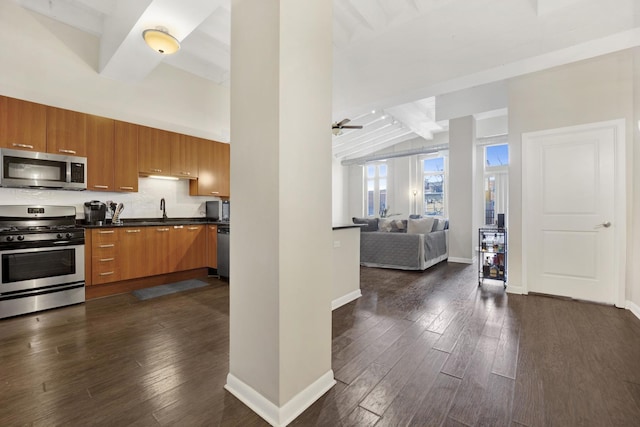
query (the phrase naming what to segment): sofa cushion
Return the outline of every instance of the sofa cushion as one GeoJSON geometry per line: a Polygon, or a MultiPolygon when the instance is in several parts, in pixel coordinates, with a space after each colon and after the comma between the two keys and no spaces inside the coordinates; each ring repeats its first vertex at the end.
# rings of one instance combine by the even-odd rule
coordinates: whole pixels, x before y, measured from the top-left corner
{"type": "Polygon", "coordinates": [[[432,232],[433,231],[440,231],[444,230],[448,228],[448,220],[444,218],[440,217],[435,218],[436,222],[434,224],[432,232]]]}
{"type": "Polygon", "coordinates": [[[353,217],[352,220],[354,224],[363,224],[366,226],[361,227],[361,231],[364,232],[371,232],[378,231],[378,218],[363,218],[353,217]]]}
{"type": "Polygon", "coordinates": [[[434,217],[424,217],[426,218],[413,219],[409,219],[407,227],[407,233],[412,234],[426,234],[431,232],[433,228],[434,224],[434,217]]]}
{"type": "Polygon", "coordinates": [[[407,220],[394,219],[384,218],[380,218],[378,221],[378,231],[391,232],[406,232],[407,226],[407,220]]]}

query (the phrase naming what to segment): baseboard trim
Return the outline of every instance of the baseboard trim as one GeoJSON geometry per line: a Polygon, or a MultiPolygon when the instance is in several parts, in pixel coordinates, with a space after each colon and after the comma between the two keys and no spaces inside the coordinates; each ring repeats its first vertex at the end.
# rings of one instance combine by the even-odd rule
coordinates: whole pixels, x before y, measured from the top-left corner
{"type": "Polygon", "coordinates": [[[527,293],[524,288],[523,286],[517,286],[511,285],[507,283],[506,292],[508,293],[522,295],[527,295],[527,293]]]}
{"type": "Polygon", "coordinates": [[[474,260],[472,257],[471,259],[454,257],[449,256],[448,258],[448,262],[458,263],[469,264],[473,264],[474,260]]]}
{"type": "Polygon", "coordinates": [[[288,401],[285,405],[279,407],[263,396],[251,387],[230,373],[227,375],[227,384],[223,387],[231,393],[271,425],[275,427],[286,426],[336,384],[334,377],[333,371],[329,370],[317,380],[288,401]]]}
{"type": "Polygon", "coordinates": [[[332,301],[332,310],[334,310],[358,298],[362,296],[361,290],[357,289],[332,301]]]}
{"type": "Polygon", "coordinates": [[[627,300],[626,303],[626,309],[630,310],[639,320],[640,318],[640,306],[629,300],[627,300]]]}

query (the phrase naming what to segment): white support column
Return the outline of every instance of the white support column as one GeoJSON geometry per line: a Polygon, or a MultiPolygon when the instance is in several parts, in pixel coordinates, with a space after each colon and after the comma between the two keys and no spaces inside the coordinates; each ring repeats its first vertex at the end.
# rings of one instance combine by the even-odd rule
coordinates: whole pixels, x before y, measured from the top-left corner
{"type": "Polygon", "coordinates": [[[286,425],[336,383],[331,368],[332,231],[331,169],[332,3],[324,0],[232,0],[231,101],[231,188],[233,211],[230,251],[230,369],[225,387],[272,425],[286,425]]]}
{"type": "Polygon", "coordinates": [[[474,146],[475,130],[475,119],[470,116],[449,120],[449,135],[450,139],[449,152],[449,203],[448,208],[450,224],[449,245],[449,262],[472,263],[475,256],[473,245],[474,236],[473,221],[473,199],[475,167],[475,150],[474,146]]]}

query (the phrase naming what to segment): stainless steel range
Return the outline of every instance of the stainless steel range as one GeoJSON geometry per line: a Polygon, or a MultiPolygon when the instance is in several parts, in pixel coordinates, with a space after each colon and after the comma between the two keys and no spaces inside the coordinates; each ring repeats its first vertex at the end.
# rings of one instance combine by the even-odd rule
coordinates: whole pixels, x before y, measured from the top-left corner
{"type": "Polygon", "coordinates": [[[37,311],[85,302],[84,249],[85,240],[84,229],[76,226],[75,218],[76,212],[74,206],[48,206],[6,205],[0,207],[0,318],[4,318],[37,311]]]}

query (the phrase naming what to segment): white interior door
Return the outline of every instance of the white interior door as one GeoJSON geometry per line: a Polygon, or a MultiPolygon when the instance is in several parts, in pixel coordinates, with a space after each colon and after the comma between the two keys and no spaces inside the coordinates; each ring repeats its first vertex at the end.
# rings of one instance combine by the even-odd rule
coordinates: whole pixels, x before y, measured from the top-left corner
{"type": "Polygon", "coordinates": [[[523,134],[523,261],[526,287],[529,291],[607,303],[619,303],[622,270],[620,266],[620,242],[616,240],[624,237],[624,204],[619,200],[625,198],[624,173],[618,173],[617,168],[624,168],[624,157],[618,154],[624,147],[624,121],[617,121],[523,134]]]}

